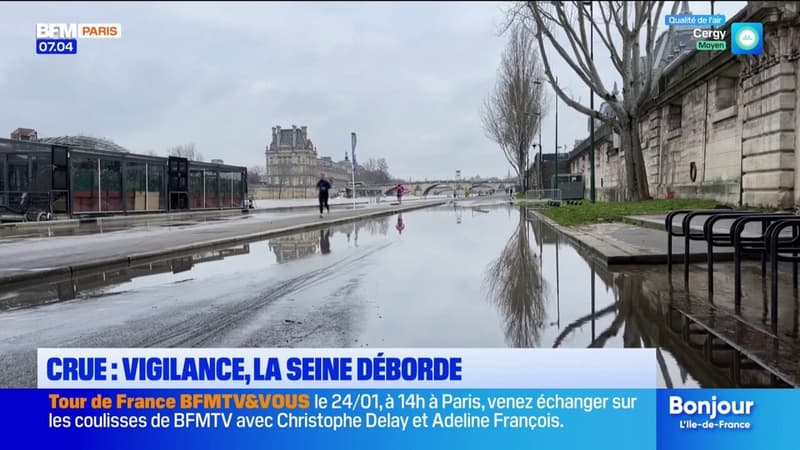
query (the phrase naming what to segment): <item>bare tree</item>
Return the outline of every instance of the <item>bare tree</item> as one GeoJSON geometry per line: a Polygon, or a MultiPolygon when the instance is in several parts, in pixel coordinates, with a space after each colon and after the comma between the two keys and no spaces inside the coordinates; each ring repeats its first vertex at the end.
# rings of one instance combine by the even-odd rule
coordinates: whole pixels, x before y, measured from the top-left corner
{"type": "Polygon", "coordinates": [[[500,256],[487,267],[486,277],[484,287],[488,292],[491,301],[497,305],[502,312],[505,322],[505,334],[508,345],[516,347],[538,347],[546,313],[543,294],[546,288],[541,276],[541,267],[538,258],[531,249],[530,228],[531,224],[526,218],[524,211],[520,209],[519,224],[504,248],[500,256]]]}
{"type": "Polygon", "coordinates": [[[248,180],[247,181],[249,185],[260,184],[262,176],[265,174],[265,166],[252,166],[248,168],[247,173],[248,180]]]}
{"type": "MultiPolygon", "coordinates": [[[[619,1],[593,2],[599,10],[599,15],[590,13],[589,2],[580,1],[564,2],[530,1],[518,4],[512,11],[510,23],[533,25],[546,76],[559,98],[575,110],[610,124],[621,136],[621,150],[625,152],[625,175],[629,198],[640,200],[650,198],[639,133],[639,126],[645,102],[650,98],[657,75],[656,35],[665,1],[619,1]],[[607,116],[594,111],[572,99],[557,82],[551,68],[552,52],[558,55],[578,76],[582,82],[610,105],[615,114],[607,116]],[[611,92],[602,80],[590,52],[590,36],[592,32],[598,36],[600,42],[608,51],[612,65],[617,71],[622,87],[621,99],[611,92]]],[[[671,12],[675,14],[680,2],[675,1],[671,12]]],[[[670,27],[668,33],[674,33],[674,27],[670,27]]]]}
{"type": "Polygon", "coordinates": [[[173,156],[186,158],[192,161],[197,161],[201,162],[204,161],[204,157],[196,148],[194,143],[185,144],[176,146],[171,148],[167,152],[169,156],[173,156]]]}
{"type": "Polygon", "coordinates": [[[268,185],[278,186],[278,199],[281,198],[284,185],[289,184],[289,179],[291,176],[292,165],[288,161],[276,160],[276,163],[270,165],[268,171],[268,178],[267,176],[268,185]]]}
{"type": "Polygon", "coordinates": [[[502,57],[495,87],[485,100],[482,113],[482,121],[486,134],[499,145],[509,163],[516,172],[519,185],[527,189],[524,183],[528,152],[534,136],[539,129],[539,122],[545,113],[544,106],[543,86],[541,82],[542,70],[532,34],[524,24],[519,23],[512,25],[508,41],[502,57]]]}
{"type": "Polygon", "coordinates": [[[359,179],[364,182],[378,184],[391,182],[391,176],[388,168],[388,164],[385,158],[376,159],[372,158],[366,162],[358,173],[359,179]]]}

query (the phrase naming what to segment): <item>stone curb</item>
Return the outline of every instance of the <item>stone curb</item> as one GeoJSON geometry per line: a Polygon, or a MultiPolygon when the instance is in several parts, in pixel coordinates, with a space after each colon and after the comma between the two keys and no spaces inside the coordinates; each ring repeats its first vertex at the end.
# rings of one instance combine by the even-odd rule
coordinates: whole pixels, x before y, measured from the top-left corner
{"type": "MultiPolygon", "coordinates": [[[[666,265],[666,253],[644,254],[631,254],[603,242],[594,237],[558,224],[554,221],[535,210],[528,211],[552,228],[568,238],[577,248],[586,252],[593,258],[606,266],[625,265],[666,265]]],[[[714,262],[728,262],[733,260],[733,252],[728,249],[720,249],[714,252],[714,262]]],[[[705,253],[690,253],[689,262],[706,262],[707,257],[705,253]]],[[[672,257],[673,265],[683,264],[684,256],[683,252],[674,252],[672,257]]],[[[644,228],[663,230],[662,228],[644,226],[644,228]]],[[[749,256],[745,259],[755,259],[749,256]]]]}
{"type": "Polygon", "coordinates": [[[539,220],[543,222],[560,234],[566,237],[578,250],[582,250],[587,253],[595,260],[606,266],[610,265],[608,255],[603,253],[593,246],[588,244],[585,242],[575,234],[576,232],[558,224],[551,219],[545,216],[535,209],[527,209],[528,214],[532,214],[539,220]]]}

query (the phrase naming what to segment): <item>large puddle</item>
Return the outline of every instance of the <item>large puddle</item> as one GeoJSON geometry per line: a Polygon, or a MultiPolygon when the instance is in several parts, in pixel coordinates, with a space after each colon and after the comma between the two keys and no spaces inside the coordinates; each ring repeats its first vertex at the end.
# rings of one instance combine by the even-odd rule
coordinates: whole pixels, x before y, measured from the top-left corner
{"type": "Polygon", "coordinates": [[[133,268],[115,269],[0,294],[0,335],[0,352],[23,352],[39,346],[273,346],[318,347],[363,346],[388,347],[657,347],[660,386],[729,386],[725,372],[714,368],[666,327],[662,306],[664,293],[649,283],[660,272],[612,273],[587,261],[569,243],[542,223],[528,219],[522,210],[507,205],[456,207],[451,205],[280,237],[156,262],[133,268]]]}

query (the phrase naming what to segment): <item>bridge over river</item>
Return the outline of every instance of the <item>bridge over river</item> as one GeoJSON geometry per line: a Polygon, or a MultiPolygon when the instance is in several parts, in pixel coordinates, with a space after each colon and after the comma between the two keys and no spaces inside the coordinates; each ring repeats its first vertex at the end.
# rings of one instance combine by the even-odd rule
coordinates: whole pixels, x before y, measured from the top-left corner
{"type": "MultiPolygon", "coordinates": [[[[434,195],[444,193],[450,193],[454,190],[462,192],[466,189],[471,193],[491,193],[500,191],[504,191],[510,187],[516,187],[516,183],[512,181],[482,181],[450,180],[436,180],[430,181],[402,183],[409,194],[420,196],[434,195]]],[[[371,184],[361,183],[357,181],[356,186],[357,195],[365,196],[388,195],[394,195],[396,184],[371,184]]]]}

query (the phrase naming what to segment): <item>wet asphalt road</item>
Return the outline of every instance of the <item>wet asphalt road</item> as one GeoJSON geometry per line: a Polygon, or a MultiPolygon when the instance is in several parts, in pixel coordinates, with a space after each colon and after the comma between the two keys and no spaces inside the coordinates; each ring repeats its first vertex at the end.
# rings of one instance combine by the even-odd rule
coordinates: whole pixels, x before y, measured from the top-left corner
{"type": "MultiPolygon", "coordinates": [[[[378,245],[365,248],[330,265],[325,261],[308,262],[307,270],[277,270],[257,281],[245,271],[233,277],[204,274],[202,279],[190,273],[175,280],[168,280],[176,276],[155,276],[165,281],[146,285],[90,294],[83,298],[27,309],[19,309],[0,314],[0,386],[33,386],[35,381],[35,347],[271,347],[292,346],[315,347],[348,347],[358,344],[352,333],[354,324],[364,312],[359,299],[351,294],[359,281],[358,268],[384,246],[378,245]]],[[[262,242],[256,249],[267,250],[262,242]]]]}
{"type": "Polygon", "coordinates": [[[189,271],[179,271],[186,261],[167,261],[167,267],[141,268],[135,274],[112,272],[40,288],[0,293],[0,386],[34,386],[36,377],[35,352],[36,347],[343,347],[380,345],[386,340],[375,336],[360,336],[370,319],[381,320],[380,306],[359,291],[376,289],[386,275],[375,272],[394,258],[388,252],[401,246],[401,233],[388,224],[398,216],[297,234],[240,246],[231,251],[240,255],[218,260],[195,254],[189,271]],[[371,272],[373,279],[364,281],[371,272]]]}
{"type": "MultiPolygon", "coordinates": [[[[637,346],[658,344],[658,329],[628,305],[642,297],[640,289],[623,301],[612,275],[597,272],[569,245],[525,219],[525,215],[502,200],[493,205],[450,205],[321,229],[157,262],[134,268],[108,270],[73,280],[13,291],[0,291],[0,387],[31,387],[36,385],[36,347],[323,347],[438,348],[637,346]],[[589,295],[590,279],[595,278],[595,296],[589,295]]],[[[664,370],[683,385],[697,384],[665,349],[664,370]]]]}

